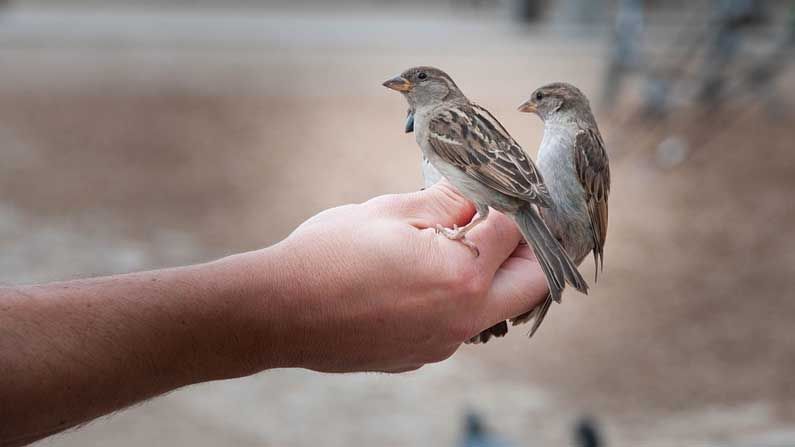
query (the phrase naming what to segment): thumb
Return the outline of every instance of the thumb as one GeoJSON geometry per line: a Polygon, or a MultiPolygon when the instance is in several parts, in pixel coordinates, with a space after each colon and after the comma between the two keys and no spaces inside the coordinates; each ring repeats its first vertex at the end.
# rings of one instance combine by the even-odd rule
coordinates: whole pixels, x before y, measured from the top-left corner
{"type": "Polygon", "coordinates": [[[377,208],[380,214],[384,214],[399,218],[420,229],[434,227],[439,224],[448,227],[455,225],[464,225],[470,221],[475,213],[475,206],[457,191],[448,181],[443,180],[421,191],[409,193],[381,196],[369,201],[368,205],[377,208]]]}

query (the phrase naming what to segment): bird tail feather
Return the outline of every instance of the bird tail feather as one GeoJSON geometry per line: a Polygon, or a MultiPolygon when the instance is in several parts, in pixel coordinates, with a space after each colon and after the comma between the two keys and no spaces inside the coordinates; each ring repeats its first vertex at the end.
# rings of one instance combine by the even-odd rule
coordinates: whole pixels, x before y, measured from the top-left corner
{"type": "Polygon", "coordinates": [[[555,301],[559,302],[562,291],[567,283],[586,295],[588,291],[588,285],[579,272],[576,266],[560,243],[552,234],[536,210],[532,205],[527,205],[519,209],[515,216],[516,222],[523,236],[532,247],[536,257],[544,272],[549,284],[550,294],[555,301]]]}
{"type": "Polygon", "coordinates": [[[534,318],[535,320],[530,336],[536,332],[547,313],[552,301],[560,302],[563,289],[567,283],[586,295],[589,287],[559,241],[554,237],[534,207],[528,204],[517,211],[515,217],[518,227],[525,239],[531,246],[548,282],[549,294],[541,304],[531,311],[511,320],[514,325],[522,323],[534,318]]]}
{"type": "Polygon", "coordinates": [[[534,318],[534,323],[528,334],[528,338],[533,336],[539,328],[545,317],[553,301],[551,294],[548,294],[543,302],[530,311],[527,312],[510,320],[513,326],[526,323],[534,318]]]}

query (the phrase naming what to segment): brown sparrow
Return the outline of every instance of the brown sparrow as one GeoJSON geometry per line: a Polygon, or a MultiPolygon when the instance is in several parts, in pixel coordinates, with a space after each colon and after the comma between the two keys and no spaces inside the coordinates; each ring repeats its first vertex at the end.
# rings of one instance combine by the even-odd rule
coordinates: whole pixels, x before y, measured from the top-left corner
{"type": "MultiPolygon", "coordinates": [[[[437,225],[437,231],[450,239],[462,242],[478,256],[478,248],[465,239],[466,233],[485,219],[491,207],[512,217],[526,240],[530,244],[547,279],[552,300],[558,301],[567,282],[583,293],[587,293],[588,286],[558,240],[552,234],[537,211],[554,205],[539,170],[505,129],[487,110],[469,101],[450,77],[441,70],[431,67],[414,67],[384,82],[384,86],[402,93],[407,100],[417,142],[424,156],[433,167],[475,205],[478,214],[464,227],[445,228],[437,225]]],[[[491,335],[502,336],[507,332],[507,324],[503,322],[474,337],[471,342],[487,341],[491,335]]]]}
{"type": "MultiPolygon", "coordinates": [[[[593,253],[597,274],[603,268],[604,250],[608,220],[608,199],[610,187],[610,175],[609,162],[604,143],[586,97],[578,88],[566,83],[552,83],[538,89],[519,107],[519,111],[537,114],[544,121],[544,133],[537,160],[539,169],[543,173],[551,200],[550,206],[540,209],[541,216],[555,237],[561,242],[567,253],[578,266],[589,253],[593,253]]],[[[545,316],[554,297],[549,297],[542,304],[532,311],[511,320],[514,325],[536,318],[530,335],[534,334],[545,316]]]]}

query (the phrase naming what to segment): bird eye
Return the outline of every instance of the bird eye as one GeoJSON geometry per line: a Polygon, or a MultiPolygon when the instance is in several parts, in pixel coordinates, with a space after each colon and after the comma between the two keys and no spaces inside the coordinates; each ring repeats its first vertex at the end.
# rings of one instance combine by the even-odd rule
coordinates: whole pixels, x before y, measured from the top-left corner
{"type": "Polygon", "coordinates": [[[543,95],[542,92],[537,92],[535,96],[535,98],[537,101],[541,101],[543,99],[543,95]]]}
{"type": "Polygon", "coordinates": [[[425,79],[427,78],[427,74],[425,72],[421,72],[417,75],[418,79],[425,79]]]}

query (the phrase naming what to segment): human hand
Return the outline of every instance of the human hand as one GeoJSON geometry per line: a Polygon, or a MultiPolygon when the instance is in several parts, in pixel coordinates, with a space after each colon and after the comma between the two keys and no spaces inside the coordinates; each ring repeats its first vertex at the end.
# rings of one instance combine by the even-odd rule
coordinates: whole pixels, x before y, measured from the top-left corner
{"type": "Polygon", "coordinates": [[[280,367],[299,367],[328,372],[375,371],[398,372],[416,369],[424,364],[443,360],[451,356],[464,341],[496,323],[530,310],[547,295],[546,281],[530,249],[520,243],[521,235],[509,218],[497,212],[490,213],[488,220],[466,235],[481,249],[477,258],[462,244],[438,236],[434,229],[437,223],[448,227],[469,223],[475,208],[448,184],[443,182],[421,192],[381,196],[359,205],[348,205],[324,211],[305,222],[281,243],[257,253],[268,258],[278,271],[278,285],[272,289],[273,297],[252,302],[253,315],[267,314],[273,319],[263,326],[263,344],[273,347],[271,362],[280,367]]]}
{"type": "Polygon", "coordinates": [[[487,327],[531,309],[547,295],[546,280],[527,246],[517,246],[521,236],[509,218],[492,211],[486,221],[466,235],[481,249],[477,258],[463,245],[434,233],[435,224],[450,226],[469,222],[475,209],[445,182],[421,192],[378,197],[363,204],[343,206],[319,213],[275,246],[203,264],[58,283],[0,288],[0,401],[19,402],[0,411],[0,445],[21,445],[140,401],[192,383],[243,376],[274,367],[299,367],[331,372],[373,371],[404,372],[449,357],[463,342],[487,327]]]}

